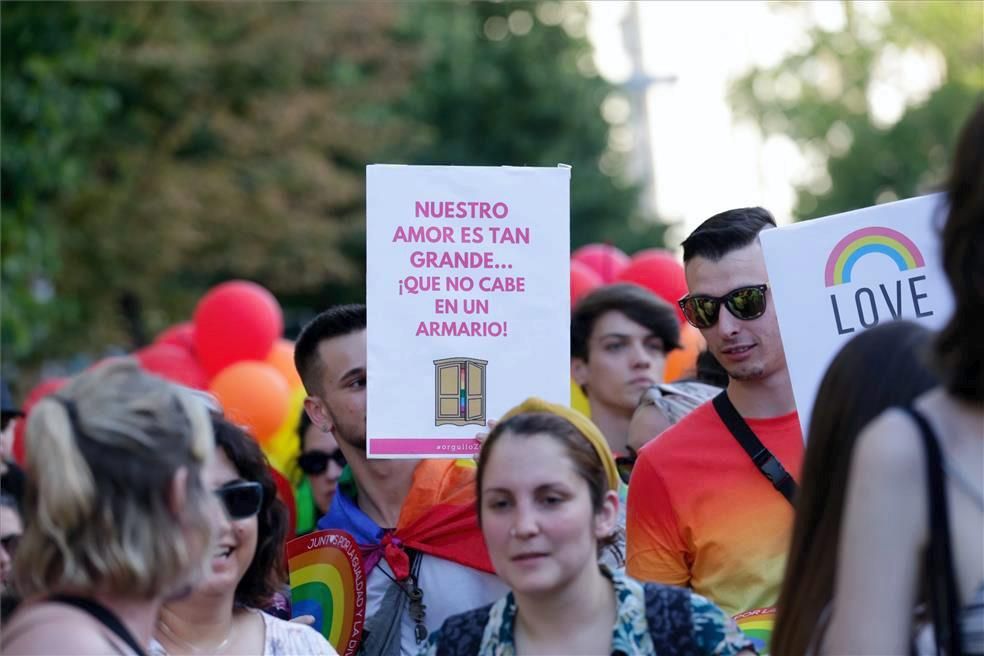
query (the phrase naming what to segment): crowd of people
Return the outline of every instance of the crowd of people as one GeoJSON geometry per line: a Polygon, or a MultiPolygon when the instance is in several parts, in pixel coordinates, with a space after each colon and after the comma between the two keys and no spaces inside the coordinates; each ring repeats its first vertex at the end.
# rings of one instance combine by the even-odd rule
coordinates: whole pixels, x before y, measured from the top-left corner
{"type": "MultiPolygon", "coordinates": [[[[733,209],[708,218],[682,244],[688,293],[678,305],[707,343],[692,379],[663,383],[665,356],[681,344],[676,309],[639,286],[620,284],[599,288],[577,303],[571,319],[571,376],[587,397],[591,416],[535,398],[523,400],[493,424],[474,460],[381,460],[367,458],[367,313],[364,305],[331,306],[305,326],[295,345],[295,365],[307,394],[301,423],[294,496],[297,536],[321,529],[345,530],[361,549],[368,598],[358,653],[383,656],[574,654],[947,654],[984,654],[984,200],[984,109],[981,104],[962,131],[940,221],[943,267],[954,295],[954,315],[939,334],[901,320],[858,333],[836,356],[822,379],[805,437],[797,413],[759,235],[776,224],[764,208],[733,209]],[[775,619],[770,643],[741,629],[747,617],[775,619]]],[[[146,373],[130,358],[116,358],[91,369],[40,401],[25,418],[3,391],[4,453],[0,499],[0,642],[4,654],[336,654],[309,617],[291,618],[284,549],[290,516],[260,446],[208,397],[146,373]],[[13,421],[27,421],[24,471],[7,459],[6,437],[13,421]]]]}

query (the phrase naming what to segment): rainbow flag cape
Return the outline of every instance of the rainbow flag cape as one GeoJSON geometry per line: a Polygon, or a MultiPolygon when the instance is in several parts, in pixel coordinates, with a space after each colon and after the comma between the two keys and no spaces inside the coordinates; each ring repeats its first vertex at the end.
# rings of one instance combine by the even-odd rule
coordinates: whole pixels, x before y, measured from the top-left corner
{"type": "Polygon", "coordinates": [[[310,534],[288,541],[287,550],[293,616],[312,615],[315,619],[314,626],[342,656],[353,656],[358,650],[365,620],[366,604],[366,579],[359,547],[349,535],[341,531],[327,530],[310,534]]]}
{"type": "Polygon", "coordinates": [[[415,468],[411,489],[404,503],[395,529],[383,529],[360,510],[355,502],[341,489],[336,492],[329,511],[318,523],[318,529],[337,529],[350,533],[361,549],[366,577],[383,557],[400,581],[409,575],[409,559],[404,549],[409,548],[485,572],[494,573],[477,519],[475,484],[476,465],[473,460],[457,460],[424,460],[415,468]]]}

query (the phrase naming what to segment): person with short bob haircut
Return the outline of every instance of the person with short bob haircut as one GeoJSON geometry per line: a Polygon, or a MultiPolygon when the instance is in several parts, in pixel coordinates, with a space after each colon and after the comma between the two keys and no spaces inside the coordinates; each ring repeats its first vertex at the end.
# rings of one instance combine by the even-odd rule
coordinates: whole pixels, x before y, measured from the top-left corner
{"type": "Polygon", "coordinates": [[[257,443],[242,429],[219,415],[212,416],[217,456],[205,467],[204,480],[221,500],[225,511],[217,515],[215,526],[217,541],[209,573],[196,583],[190,594],[168,602],[162,608],[150,650],[151,655],[182,654],[260,654],[271,656],[290,654],[300,656],[336,654],[321,634],[304,624],[289,622],[258,610],[267,605],[283,585],[285,570],[283,543],[287,526],[286,508],[276,495],[277,489],[266,458],[257,443]]]}
{"type": "Polygon", "coordinates": [[[938,379],[929,366],[929,353],[933,335],[926,327],[907,321],[896,321],[878,325],[855,336],[839,351],[828,368],[819,387],[811,418],[787,566],[777,606],[778,610],[770,651],[775,656],[799,656],[818,653],[834,592],[834,585],[848,476],[857,437],[869,422],[886,409],[911,403],[915,398],[938,384],[938,379]]]}
{"type": "Polygon", "coordinates": [[[867,426],[859,437],[850,472],[838,560],[832,618],[823,647],[829,653],[906,653],[910,648],[920,584],[925,580],[936,648],[947,654],[984,654],[984,496],[984,310],[984,138],[984,103],[979,102],[962,130],[946,189],[947,215],[942,231],[942,266],[953,292],[954,311],[935,343],[935,359],[943,383],[905,407],[888,410],[867,426]]]}
{"type": "Polygon", "coordinates": [[[144,373],[133,359],[121,358],[105,362],[71,380],[59,391],[40,400],[28,418],[26,437],[26,525],[15,560],[15,585],[26,600],[3,630],[4,654],[144,654],[162,601],[199,577],[212,546],[211,516],[218,512],[217,503],[204,486],[200,474],[213,455],[213,437],[207,406],[192,394],[160,378],[144,373]]]}

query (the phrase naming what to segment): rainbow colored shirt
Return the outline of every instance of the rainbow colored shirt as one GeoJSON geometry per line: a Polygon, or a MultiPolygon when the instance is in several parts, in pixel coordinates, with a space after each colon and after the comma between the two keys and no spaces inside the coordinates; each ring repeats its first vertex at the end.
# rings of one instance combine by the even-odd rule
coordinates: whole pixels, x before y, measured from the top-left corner
{"type": "MultiPolygon", "coordinates": [[[[641,449],[630,480],[627,516],[627,573],[640,580],[691,587],[732,615],[775,606],[781,584],[793,522],[793,509],[787,500],[765,478],[721,421],[711,403],[707,402],[641,449]]],[[[798,478],[804,449],[798,416],[795,412],[775,418],[745,420],[763,443],[775,455],[794,478],[798,478]]]]}

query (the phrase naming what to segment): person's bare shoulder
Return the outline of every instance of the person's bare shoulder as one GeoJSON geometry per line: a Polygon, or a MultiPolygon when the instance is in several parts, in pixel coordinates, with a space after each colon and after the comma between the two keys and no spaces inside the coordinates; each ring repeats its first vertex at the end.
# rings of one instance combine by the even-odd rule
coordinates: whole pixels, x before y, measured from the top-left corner
{"type": "Polygon", "coordinates": [[[103,656],[116,651],[103,633],[101,627],[84,612],[60,604],[38,603],[20,609],[9,622],[5,623],[1,650],[5,655],[46,656],[69,654],[83,656],[103,656]]]}
{"type": "Polygon", "coordinates": [[[918,428],[910,416],[900,409],[890,409],[879,416],[863,429],[858,439],[855,449],[853,471],[863,471],[867,476],[897,484],[901,481],[915,482],[924,474],[924,462],[923,449],[918,428]]]}

